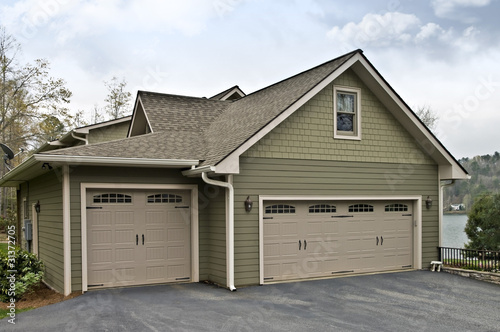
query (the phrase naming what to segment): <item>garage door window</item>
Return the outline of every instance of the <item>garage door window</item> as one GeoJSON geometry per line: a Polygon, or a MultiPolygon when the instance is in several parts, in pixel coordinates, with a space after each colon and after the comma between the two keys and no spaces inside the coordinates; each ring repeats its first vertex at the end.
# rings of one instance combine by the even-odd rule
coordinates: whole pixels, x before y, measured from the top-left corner
{"type": "Polygon", "coordinates": [[[265,211],[266,214],[288,214],[295,213],[295,206],[284,204],[278,204],[274,205],[266,206],[265,211]]]}
{"type": "Polygon", "coordinates": [[[309,206],[309,213],[335,213],[336,211],[336,207],[332,205],[326,204],[316,204],[318,205],[313,205],[309,206]]]}
{"type": "Polygon", "coordinates": [[[105,193],[101,194],[98,194],[93,196],[93,203],[103,204],[104,203],[114,204],[121,203],[132,203],[132,197],[131,195],[115,193],[105,193]]]}
{"type": "Polygon", "coordinates": [[[408,211],[408,205],[402,204],[391,204],[385,206],[385,212],[404,212],[408,211]]]}
{"type": "Polygon", "coordinates": [[[150,203],[181,203],[182,201],[182,196],[173,194],[163,193],[161,194],[156,194],[148,195],[147,198],[147,202],[150,203]]]}
{"type": "Polygon", "coordinates": [[[373,212],[374,210],[373,205],[363,204],[353,204],[355,205],[350,205],[348,209],[349,209],[349,212],[373,212]]]}

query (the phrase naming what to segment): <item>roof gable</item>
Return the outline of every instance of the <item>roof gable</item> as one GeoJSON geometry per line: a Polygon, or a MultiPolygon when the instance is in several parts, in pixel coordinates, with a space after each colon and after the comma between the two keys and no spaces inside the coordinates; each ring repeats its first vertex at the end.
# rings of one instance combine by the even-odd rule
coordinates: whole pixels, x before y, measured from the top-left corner
{"type": "Polygon", "coordinates": [[[236,86],[230,88],[214,96],[209,98],[209,99],[216,100],[229,100],[231,101],[239,99],[247,95],[236,85],[236,86]]]}

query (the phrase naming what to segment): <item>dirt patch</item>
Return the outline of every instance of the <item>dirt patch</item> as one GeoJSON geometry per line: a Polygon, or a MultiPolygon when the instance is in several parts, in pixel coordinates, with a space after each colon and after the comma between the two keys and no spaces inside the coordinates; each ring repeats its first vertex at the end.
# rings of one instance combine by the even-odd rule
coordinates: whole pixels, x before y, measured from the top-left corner
{"type": "Polygon", "coordinates": [[[16,308],[20,309],[29,308],[37,308],[56,303],[76,297],[82,294],[81,292],[74,292],[69,295],[65,297],[65,296],[49,288],[45,284],[41,283],[31,294],[25,294],[23,298],[16,303],[16,308]]]}

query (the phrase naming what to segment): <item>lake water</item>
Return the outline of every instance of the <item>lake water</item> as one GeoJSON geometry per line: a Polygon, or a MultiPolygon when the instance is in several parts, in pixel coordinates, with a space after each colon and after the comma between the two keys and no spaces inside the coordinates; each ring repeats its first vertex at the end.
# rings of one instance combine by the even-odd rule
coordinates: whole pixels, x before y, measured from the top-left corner
{"type": "Polygon", "coordinates": [[[467,221],[467,215],[451,214],[453,215],[443,215],[442,224],[442,247],[460,248],[464,248],[464,244],[468,242],[468,238],[464,231],[465,226],[467,221]]]}

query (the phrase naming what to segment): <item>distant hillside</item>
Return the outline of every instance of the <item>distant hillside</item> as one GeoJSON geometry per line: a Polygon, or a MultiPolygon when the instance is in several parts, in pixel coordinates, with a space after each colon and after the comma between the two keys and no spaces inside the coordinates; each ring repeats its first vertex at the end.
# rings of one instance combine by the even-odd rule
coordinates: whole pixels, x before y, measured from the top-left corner
{"type": "Polygon", "coordinates": [[[496,152],[492,155],[477,156],[472,158],[463,158],[459,160],[460,164],[468,171],[471,176],[470,181],[457,181],[453,186],[445,187],[444,192],[444,205],[445,209],[452,204],[464,204],[466,209],[469,210],[475,197],[480,194],[488,191],[498,193],[500,190],[500,152],[496,152]]]}

